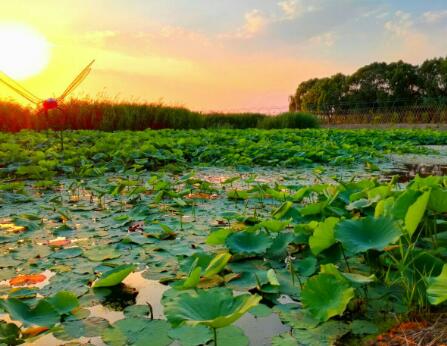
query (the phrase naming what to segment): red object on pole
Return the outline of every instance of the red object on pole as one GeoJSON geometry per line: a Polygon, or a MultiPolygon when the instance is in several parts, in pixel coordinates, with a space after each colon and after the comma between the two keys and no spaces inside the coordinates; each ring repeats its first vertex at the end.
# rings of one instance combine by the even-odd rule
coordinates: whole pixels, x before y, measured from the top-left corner
{"type": "Polygon", "coordinates": [[[49,99],[43,101],[42,106],[44,111],[46,111],[58,108],[58,102],[57,100],[53,98],[49,98],[49,99]]]}

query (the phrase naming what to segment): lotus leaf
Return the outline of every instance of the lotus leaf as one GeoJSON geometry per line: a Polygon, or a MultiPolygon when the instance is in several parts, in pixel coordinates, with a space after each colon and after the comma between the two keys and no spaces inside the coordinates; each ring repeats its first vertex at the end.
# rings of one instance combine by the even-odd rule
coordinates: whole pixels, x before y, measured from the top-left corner
{"type": "Polygon", "coordinates": [[[233,253],[245,255],[257,255],[265,253],[268,248],[272,245],[272,239],[264,232],[251,232],[243,231],[241,232],[237,232],[232,234],[227,238],[225,243],[229,250],[233,253]]]}
{"type": "Polygon", "coordinates": [[[343,247],[347,249],[350,254],[355,254],[371,250],[377,250],[382,251],[387,246],[396,242],[400,237],[402,233],[396,224],[392,219],[384,217],[377,218],[369,217],[357,220],[347,220],[339,223],[335,230],[335,238],[342,243],[343,247]]]}
{"type": "Polygon", "coordinates": [[[121,283],[131,272],[135,270],[135,265],[121,265],[102,274],[102,275],[93,285],[94,288],[115,286],[121,283]]]}
{"type": "Polygon", "coordinates": [[[261,296],[245,294],[234,297],[230,289],[222,288],[215,288],[207,290],[198,290],[194,292],[182,292],[172,298],[163,301],[165,315],[170,323],[175,327],[183,324],[192,326],[201,325],[205,325],[214,328],[221,328],[231,324],[260,302],[261,296]]]}
{"type": "Polygon", "coordinates": [[[444,264],[442,271],[440,275],[431,279],[429,284],[427,288],[427,297],[429,302],[433,305],[438,305],[442,303],[447,300],[447,264],[444,264]]]}
{"type": "Polygon", "coordinates": [[[304,307],[317,319],[322,322],[326,321],[333,316],[342,315],[346,308],[349,302],[354,296],[354,290],[348,283],[338,280],[334,275],[323,273],[322,273],[307,280],[301,293],[301,297],[304,307]]]}

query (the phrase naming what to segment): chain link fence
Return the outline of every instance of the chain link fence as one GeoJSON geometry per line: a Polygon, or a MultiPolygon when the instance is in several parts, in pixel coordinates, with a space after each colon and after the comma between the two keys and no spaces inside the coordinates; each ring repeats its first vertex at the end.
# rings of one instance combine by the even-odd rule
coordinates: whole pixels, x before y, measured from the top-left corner
{"type": "Polygon", "coordinates": [[[350,109],[337,109],[333,107],[322,111],[312,111],[320,120],[321,124],[328,125],[351,124],[369,124],[373,125],[384,124],[447,124],[447,105],[432,106],[414,105],[415,106],[383,107],[366,107],[350,109]]]}

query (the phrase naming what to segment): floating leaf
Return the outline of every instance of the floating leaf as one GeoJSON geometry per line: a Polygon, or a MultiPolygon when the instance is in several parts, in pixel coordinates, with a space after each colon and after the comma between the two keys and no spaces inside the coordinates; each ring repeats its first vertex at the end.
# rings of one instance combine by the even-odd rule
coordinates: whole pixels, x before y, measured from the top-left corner
{"type": "Polygon", "coordinates": [[[244,333],[242,329],[235,326],[226,326],[228,327],[221,328],[217,330],[217,345],[226,346],[249,346],[249,339],[244,333]]]}
{"type": "Polygon", "coordinates": [[[59,314],[51,304],[45,300],[40,300],[34,308],[29,307],[26,303],[14,298],[10,298],[5,300],[2,304],[4,308],[8,313],[12,319],[20,321],[25,324],[43,326],[50,327],[59,322],[60,316],[59,314]]]}
{"type": "Polygon", "coordinates": [[[168,333],[169,337],[173,339],[177,339],[182,346],[190,346],[205,345],[213,338],[213,334],[210,328],[202,325],[199,325],[194,327],[185,325],[177,328],[171,329],[168,333]]]}
{"type": "Polygon", "coordinates": [[[77,339],[83,337],[96,337],[101,335],[109,326],[108,321],[102,318],[98,317],[88,317],[88,318],[77,320],[71,320],[65,321],[61,324],[61,328],[56,329],[53,334],[57,338],[63,340],[67,340],[77,339]]]}
{"type": "Polygon", "coordinates": [[[245,294],[234,297],[230,289],[222,288],[214,288],[207,290],[200,290],[188,292],[182,292],[175,296],[163,301],[165,315],[174,327],[184,324],[194,326],[202,324],[214,328],[220,328],[229,325],[238,319],[249,310],[258,304],[261,299],[261,296],[245,294]]]}
{"type": "Polygon", "coordinates": [[[227,237],[233,232],[231,229],[227,228],[223,228],[218,230],[211,233],[207,238],[206,243],[210,245],[220,245],[224,244],[227,237]]]}
{"type": "Polygon", "coordinates": [[[114,248],[110,246],[98,246],[100,247],[95,247],[84,252],[84,256],[89,259],[89,260],[98,262],[110,259],[114,259],[120,257],[121,253],[117,250],[114,248]]]}
{"type": "Polygon", "coordinates": [[[135,270],[135,265],[122,265],[103,273],[102,275],[93,285],[94,288],[115,286],[121,283],[131,272],[135,270]]]}
{"type": "Polygon", "coordinates": [[[301,293],[301,298],[304,306],[312,315],[314,317],[322,322],[326,321],[330,318],[337,315],[342,315],[346,308],[348,303],[354,296],[354,289],[345,282],[339,280],[331,274],[322,273],[307,280],[301,293]]]}
{"type": "Polygon", "coordinates": [[[300,344],[304,345],[315,346],[331,346],[336,344],[339,339],[350,331],[350,326],[344,322],[338,321],[328,321],[315,328],[311,329],[293,329],[292,335],[298,340],[300,344]]]}
{"type": "Polygon", "coordinates": [[[71,292],[65,291],[60,291],[50,298],[46,299],[60,315],[67,314],[71,312],[71,311],[79,306],[79,302],[76,295],[71,292]]]}
{"type": "Polygon", "coordinates": [[[347,249],[350,254],[355,254],[367,251],[372,249],[381,251],[385,249],[385,247],[397,241],[401,235],[401,231],[392,219],[384,217],[379,218],[367,217],[359,220],[347,220],[338,224],[335,230],[335,238],[343,244],[343,247],[347,249]]]}
{"type": "Polygon", "coordinates": [[[70,248],[66,248],[57,252],[53,253],[52,257],[59,259],[67,259],[74,258],[80,256],[83,252],[81,248],[77,247],[74,247],[70,248]]]}
{"type": "Polygon", "coordinates": [[[297,339],[288,333],[284,333],[284,334],[279,335],[272,338],[272,346],[299,346],[297,339]]]}
{"type": "Polygon", "coordinates": [[[271,238],[263,232],[250,232],[244,231],[242,232],[237,232],[230,235],[226,240],[225,245],[230,249],[232,253],[247,255],[252,255],[261,254],[265,253],[267,249],[271,246],[272,242],[271,238]]]}

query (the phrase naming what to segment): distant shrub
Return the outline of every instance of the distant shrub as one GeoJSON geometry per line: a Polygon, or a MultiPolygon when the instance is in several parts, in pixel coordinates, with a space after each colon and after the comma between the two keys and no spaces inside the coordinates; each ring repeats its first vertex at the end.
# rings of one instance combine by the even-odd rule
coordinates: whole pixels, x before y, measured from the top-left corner
{"type": "Polygon", "coordinates": [[[319,128],[320,124],[318,118],[312,114],[306,113],[300,113],[289,112],[274,116],[266,117],[259,122],[258,127],[266,129],[294,128],[297,129],[315,128],[319,128]]]}
{"type": "Polygon", "coordinates": [[[195,129],[218,128],[237,129],[260,128],[317,128],[320,122],[315,116],[305,113],[285,113],[278,116],[269,116],[265,114],[255,113],[212,113],[206,114],[189,110],[183,107],[174,107],[161,104],[141,104],[129,102],[111,102],[99,100],[71,100],[62,105],[63,111],[52,111],[47,115],[39,114],[35,111],[12,102],[0,101],[0,131],[16,132],[22,129],[31,129],[40,130],[48,128],[56,130],[63,129],[70,129],[77,130],[81,129],[110,131],[121,130],[168,129],[195,129]]]}

